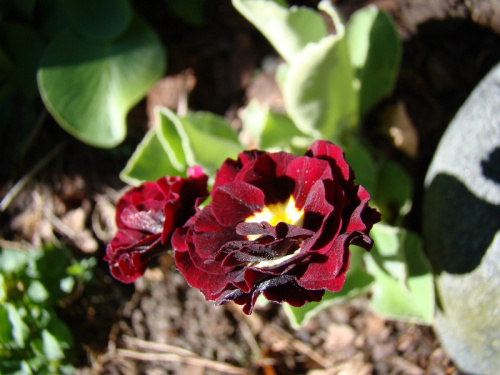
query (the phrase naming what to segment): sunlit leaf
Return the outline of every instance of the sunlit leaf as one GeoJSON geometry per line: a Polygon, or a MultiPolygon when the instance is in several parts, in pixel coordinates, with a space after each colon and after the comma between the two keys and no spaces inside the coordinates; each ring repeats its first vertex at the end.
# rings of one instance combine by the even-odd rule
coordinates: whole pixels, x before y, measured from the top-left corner
{"type": "Polygon", "coordinates": [[[351,60],[360,94],[360,112],[363,117],[378,101],[390,94],[393,90],[397,75],[401,57],[401,46],[395,25],[389,15],[372,5],[359,10],[352,15],[347,26],[347,41],[351,60]]]}
{"type": "Polygon", "coordinates": [[[36,302],[40,303],[46,301],[49,297],[49,293],[42,283],[38,280],[33,280],[26,291],[27,296],[33,301],[36,302]]]}
{"type": "Polygon", "coordinates": [[[167,108],[161,107],[157,107],[155,113],[155,118],[157,119],[158,129],[158,139],[166,152],[173,167],[178,170],[182,170],[186,169],[186,154],[192,154],[187,136],[184,131],[182,123],[179,117],[173,112],[167,108]]]}
{"type": "Polygon", "coordinates": [[[287,112],[300,130],[306,134],[335,141],[344,131],[352,129],[358,124],[358,98],[353,86],[353,74],[345,39],[337,36],[332,35],[322,39],[319,43],[309,43],[298,56],[297,55],[290,67],[285,79],[283,90],[287,112]]]}
{"type": "Polygon", "coordinates": [[[242,151],[242,147],[238,140],[236,132],[232,129],[230,124],[223,118],[215,115],[209,112],[194,112],[187,115],[182,119],[183,129],[183,133],[187,138],[188,142],[183,142],[183,144],[189,143],[189,149],[192,153],[186,152],[186,158],[189,166],[198,165],[203,167],[209,174],[213,175],[223,162],[228,158],[236,158],[238,153],[242,151]]]}
{"type": "Polygon", "coordinates": [[[183,172],[174,168],[167,153],[158,138],[157,129],[150,129],[137,147],[132,156],[128,161],[125,167],[120,174],[120,178],[125,182],[133,186],[137,186],[146,181],[155,181],[159,178],[166,175],[181,175],[183,172]]]}
{"type": "Polygon", "coordinates": [[[373,308],[379,313],[391,318],[423,324],[431,324],[433,319],[435,304],[433,277],[428,261],[423,252],[421,241],[416,234],[400,228],[392,227],[381,224],[377,224],[372,230],[370,235],[373,237],[375,245],[371,252],[365,255],[365,259],[368,270],[375,278],[371,300],[373,308]]]}
{"type": "Polygon", "coordinates": [[[27,253],[19,250],[9,249],[0,249],[0,270],[7,274],[11,273],[15,273],[19,272],[26,267],[28,260],[27,253]]]}
{"type": "Polygon", "coordinates": [[[294,7],[288,8],[281,5],[274,1],[264,0],[232,0],[234,7],[254,25],[269,41],[281,56],[286,60],[290,62],[309,42],[317,42],[327,35],[326,25],[320,14],[312,9],[304,7],[294,7]]]}
{"type": "Polygon", "coordinates": [[[43,352],[46,358],[50,361],[56,361],[60,360],[64,358],[64,353],[62,349],[59,344],[58,340],[47,330],[43,330],[42,333],[43,348],[43,352]]]}
{"type": "Polygon", "coordinates": [[[136,17],[122,36],[110,43],[93,42],[83,39],[71,31],[64,31],[55,38],[47,48],[38,75],[39,89],[46,107],[59,124],[68,132],[82,141],[98,147],[114,147],[124,140],[126,132],[126,116],[129,109],[139,101],[162,74],[165,67],[165,55],[159,39],[149,26],[136,17]]]}
{"type": "Polygon", "coordinates": [[[23,319],[14,305],[10,303],[4,303],[3,306],[6,309],[11,331],[12,338],[14,342],[18,347],[23,348],[28,338],[29,333],[29,329],[23,319]]]}
{"type": "Polygon", "coordinates": [[[282,305],[291,323],[294,328],[299,328],[304,325],[322,311],[330,307],[360,296],[368,292],[373,283],[374,278],[365,271],[363,267],[362,261],[365,250],[355,246],[351,246],[350,268],[346,275],[346,280],[342,288],[339,292],[332,292],[326,291],[323,299],[319,302],[311,302],[302,307],[294,307],[287,304],[282,305]]]}
{"type": "Polygon", "coordinates": [[[287,115],[279,113],[272,113],[269,109],[264,107],[254,100],[245,108],[244,114],[242,119],[245,129],[249,131],[261,149],[269,149],[278,148],[282,151],[291,146],[294,137],[303,137],[304,135],[295,125],[287,115]]]}

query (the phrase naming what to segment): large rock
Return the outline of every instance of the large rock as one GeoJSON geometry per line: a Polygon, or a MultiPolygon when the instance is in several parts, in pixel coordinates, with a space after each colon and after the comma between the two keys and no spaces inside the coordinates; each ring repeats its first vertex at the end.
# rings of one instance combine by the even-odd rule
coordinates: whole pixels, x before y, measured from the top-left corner
{"type": "Polygon", "coordinates": [[[425,180],[426,193],[424,201],[423,226],[426,248],[435,271],[439,305],[435,323],[435,329],[444,347],[462,371],[472,374],[500,374],[500,63],[484,78],[459,111],[441,140],[425,180]]]}

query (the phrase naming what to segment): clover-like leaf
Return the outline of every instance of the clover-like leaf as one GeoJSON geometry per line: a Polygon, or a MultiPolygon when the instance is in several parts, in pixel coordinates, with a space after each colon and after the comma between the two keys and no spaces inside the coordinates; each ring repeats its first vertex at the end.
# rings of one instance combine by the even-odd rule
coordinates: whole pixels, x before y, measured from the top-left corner
{"type": "Polygon", "coordinates": [[[378,102],[392,92],[396,80],[401,57],[401,44],[394,23],[388,14],[373,6],[368,6],[359,10],[352,15],[347,26],[346,36],[352,64],[359,89],[360,101],[360,112],[363,116],[378,102]]]}
{"type": "Polygon", "coordinates": [[[429,263],[423,251],[421,241],[418,235],[402,228],[392,227],[382,224],[377,224],[371,231],[375,246],[370,253],[365,254],[365,260],[369,273],[375,277],[371,302],[374,309],[381,314],[391,318],[424,324],[431,324],[434,316],[435,302],[433,278],[429,263]]]}
{"type": "Polygon", "coordinates": [[[138,102],[161,75],[165,67],[165,55],[158,37],[146,23],[138,18],[134,18],[127,29],[118,39],[108,43],[93,42],[82,38],[69,29],[57,35],[47,48],[38,73],[39,90],[45,105],[57,122],[68,132],[82,141],[94,146],[111,148],[122,142],[126,134],[126,115],[130,108],[138,102]]]}
{"type": "Polygon", "coordinates": [[[286,75],[283,90],[287,112],[300,130],[306,134],[319,138],[337,141],[343,132],[354,128],[358,122],[358,98],[353,86],[353,72],[351,66],[345,38],[337,35],[331,35],[316,43],[310,43],[295,58],[286,75]]]}
{"type": "Polygon", "coordinates": [[[304,7],[295,7],[287,8],[275,1],[265,0],[233,0],[234,7],[254,25],[269,41],[277,51],[285,60],[290,61],[310,42],[317,42],[327,35],[327,31],[326,26],[320,14],[312,9],[304,7]]]}

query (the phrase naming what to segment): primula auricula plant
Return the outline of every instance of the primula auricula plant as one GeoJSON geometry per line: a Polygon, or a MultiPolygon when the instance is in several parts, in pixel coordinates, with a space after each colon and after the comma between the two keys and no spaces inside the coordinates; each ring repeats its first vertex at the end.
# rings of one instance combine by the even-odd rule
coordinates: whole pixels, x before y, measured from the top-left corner
{"type": "Polygon", "coordinates": [[[194,214],[194,207],[206,190],[206,179],[198,172],[185,179],[169,177],[155,184],[148,182],[126,193],[117,205],[117,222],[120,229],[108,247],[107,256],[113,275],[123,281],[132,281],[143,272],[150,257],[171,248],[178,268],[190,285],[201,290],[207,300],[214,300],[217,305],[231,300],[243,306],[243,311],[250,315],[259,295],[263,294],[268,300],[300,307],[311,301],[320,301],[326,289],[335,293],[342,288],[349,265],[349,245],[355,244],[369,250],[373,243],[368,234],[374,223],[380,221],[380,214],[368,205],[369,195],[363,187],[354,183],[354,176],[340,149],[328,141],[315,141],[301,158],[287,152],[270,153],[256,150],[240,153],[238,160],[226,159],[216,174],[209,204],[194,214]],[[159,185],[173,179],[180,187],[173,193],[173,185],[159,193],[159,185]],[[193,215],[182,223],[190,211],[193,215]]]}
{"type": "Polygon", "coordinates": [[[124,181],[136,186],[119,201],[117,207],[118,233],[108,247],[106,256],[114,276],[125,282],[131,282],[141,275],[152,256],[172,250],[177,268],[191,285],[201,290],[206,299],[219,304],[231,301],[241,305],[246,313],[251,313],[259,296],[283,304],[292,324],[298,327],[326,307],[369,292],[371,305],[376,311],[389,317],[430,324],[434,310],[433,279],[418,236],[399,226],[411,206],[412,182],[399,164],[384,157],[362,138],[359,126],[372,107],[390,93],[396,80],[401,48],[395,27],[390,17],[373,6],[360,9],[345,23],[329,0],[320,1],[318,11],[303,7],[289,7],[284,0],[232,0],[233,6],[266,37],[283,59],[274,77],[282,92],[285,106],[279,112],[252,100],[240,115],[242,127],[239,135],[225,119],[209,112],[189,112],[181,117],[166,108],[156,108],[156,126],[149,130],[120,175],[124,181]],[[335,28],[335,34],[330,34],[323,19],[329,16],[335,28]],[[212,184],[209,199],[201,203],[212,184]]]}

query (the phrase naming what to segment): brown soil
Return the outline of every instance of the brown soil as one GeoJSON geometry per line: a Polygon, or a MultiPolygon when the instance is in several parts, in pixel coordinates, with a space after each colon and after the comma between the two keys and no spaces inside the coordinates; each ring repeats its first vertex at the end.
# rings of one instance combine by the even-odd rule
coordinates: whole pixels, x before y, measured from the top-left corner
{"type": "MultiPolygon", "coordinates": [[[[144,101],[131,111],[129,133],[125,143],[115,150],[98,150],[81,144],[64,133],[47,117],[34,143],[24,154],[3,169],[0,196],[6,194],[17,180],[60,143],[65,145],[28,184],[0,217],[1,246],[39,246],[46,242],[60,242],[72,247],[76,257],[96,256],[99,260],[94,283],[82,293],[67,301],[58,311],[74,332],[77,345],[79,374],[188,374],[251,373],[268,375],[279,374],[460,374],[442,348],[429,327],[386,320],[370,311],[366,298],[326,310],[300,330],[293,330],[279,305],[257,306],[253,315],[246,317],[236,305],[216,307],[205,301],[198,291],[190,288],[174,268],[169,254],[161,257],[135,285],[123,285],[109,276],[106,264],[102,260],[106,243],[113,234],[113,205],[124,185],[117,177],[148,125],[148,103],[144,101]]],[[[394,95],[375,109],[365,125],[367,136],[390,156],[398,158],[414,178],[416,191],[414,207],[405,225],[418,231],[420,227],[419,205],[424,174],[441,135],[457,110],[477,83],[500,58],[500,35],[472,21],[471,11],[457,8],[458,1],[443,2],[442,7],[452,7],[435,15],[417,10],[427,1],[379,0],[374,2],[394,15],[404,41],[404,54],[397,86],[394,95]],[[411,129],[403,132],[416,146],[414,155],[398,146],[383,127],[381,117],[397,104],[406,111],[411,129]]],[[[178,103],[178,82],[188,76],[194,88],[189,97],[189,108],[196,110],[209,110],[233,120],[249,94],[266,96],[267,91],[250,86],[252,76],[274,53],[268,42],[233,10],[229,1],[210,1],[206,24],[199,27],[191,26],[151,1],[137,3],[137,9],[157,28],[169,53],[168,81],[148,99],[175,107],[178,103]]],[[[361,1],[338,1],[339,8],[347,15],[367,2],[361,1]]],[[[295,1],[291,3],[314,6],[318,1],[295,1]]],[[[2,150],[9,150],[8,139],[0,140],[2,150]]]]}

